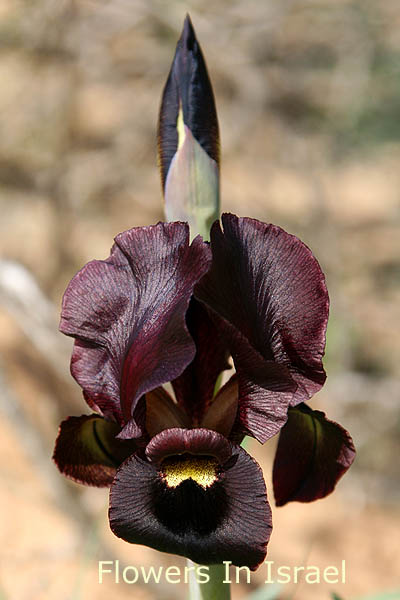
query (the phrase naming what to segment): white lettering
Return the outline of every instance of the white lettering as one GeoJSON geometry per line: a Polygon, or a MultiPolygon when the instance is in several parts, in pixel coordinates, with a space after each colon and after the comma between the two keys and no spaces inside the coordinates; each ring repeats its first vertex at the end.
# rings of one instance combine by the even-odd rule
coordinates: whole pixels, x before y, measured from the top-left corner
{"type": "Polygon", "coordinates": [[[142,565],[141,570],[144,582],[147,583],[153,578],[155,583],[159,583],[160,581],[163,570],[163,569],[162,565],[158,570],[158,574],[156,574],[156,570],[152,565],[149,569],[147,574],[146,569],[142,565]]]}
{"type": "Polygon", "coordinates": [[[102,566],[105,565],[113,565],[113,561],[99,561],[98,570],[98,583],[101,584],[103,583],[103,574],[108,573],[112,573],[112,569],[106,569],[102,566]]]}
{"type": "Polygon", "coordinates": [[[225,566],[225,577],[222,583],[231,583],[229,570],[229,566],[233,563],[230,561],[223,561],[223,563],[225,566]]]}
{"type": "Polygon", "coordinates": [[[128,584],[135,584],[139,578],[139,574],[138,569],[137,569],[133,566],[128,566],[123,569],[122,577],[124,582],[128,584]],[[128,574],[131,570],[133,573],[133,579],[129,579],[128,574]]]}
{"type": "Polygon", "coordinates": [[[206,566],[199,566],[196,571],[197,581],[200,584],[207,583],[210,581],[209,568],[206,566]],[[203,573],[202,570],[206,570],[203,573]]]}
{"type": "Polygon", "coordinates": [[[337,568],[333,566],[329,566],[324,569],[323,574],[323,580],[327,583],[334,584],[339,583],[339,577],[338,579],[339,572],[337,568]],[[330,577],[335,577],[334,579],[330,579],[330,577]]]}
{"type": "Polygon", "coordinates": [[[290,570],[292,569],[288,566],[282,566],[278,567],[277,572],[278,576],[277,583],[284,584],[290,583],[291,579],[290,570]]]}
{"type": "Polygon", "coordinates": [[[306,568],[305,582],[309,584],[320,583],[320,569],[316,566],[311,566],[311,565],[306,568]]]}
{"type": "Polygon", "coordinates": [[[187,567],[189,566],[185,566],[184,575],[184,582],[186,585],[189,581],[189,574],[191,571],[195,571],[196,568],[193,566],[187,567]]]}
{"type": "Polygon", "coordinates": [[[299,572],[301,572],[305,570],[305,567],[303,566],[295,566],[293,570],[294,574],[294,578],[293,582],[296,583],[298,583],[298,577],[297,577],[299,572]]]}
{"type": "Polygon", "coordinates": [[[181,580],[180,575],[180,571],[179,567],[175,566],[171,566],[166,569],[165,574],[166,581],[171,584],[175,584],[180,583],[181,580]],[[178,580],[171,580],[171,577],[178,577],[178,580]]]}
{"type": "Polygon", "coordinates": [[[265,584],[270,584],[274,583],[273,579],[272,578],[272,566],[274,563],[274,561],[264,561],[264,565],[265,563],[267,566],[267,579],[265,580],[265,584]]]}
{"type": "Polygon", "coordinates": [[[247,566],[242,566],[240,567],[236,567],[236,583],[239,583],[240,581],[240,570],[241,572],[244,568],[246,575],[246,583],[249,584],[250,582],[251,575],[250,570],[247,566]]]}

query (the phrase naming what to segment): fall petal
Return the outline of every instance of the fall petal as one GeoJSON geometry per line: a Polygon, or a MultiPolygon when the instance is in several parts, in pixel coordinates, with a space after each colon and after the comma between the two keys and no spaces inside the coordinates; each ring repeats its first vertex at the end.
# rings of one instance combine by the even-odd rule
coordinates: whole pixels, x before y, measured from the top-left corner
{"type": "Polygon", "coordinates": [[[187,429],[179,428],[170,428],[162,431],[157,435],[151,439],[146,448],[146,455],[150,462],[158,464],[167,457],[185,454],[187,453],[195,455],[207,455],[215,457],[220,464],[224,464],[232,457],[232,444],[222,435],[215,431],[204,428],[187,429]]]}
{"type": "Polygon", "coordinates": [[[301,404],[295,408],[289,409],[289,415],[287,423],[281,430],[273,468],[273,477],[274,493],[277,506],[281,506],[290,501],[308,502],[324,497],[333,491],[337,482],[352,464],[355,456],[355,449],[349,433],[338,424],[325,418],[325,413],[310,409],[306,404],[301,404]]]}
{"type": "Polygon", "coordinates": [[[237,565],[245,565],[254,570],[263,561],[271,531],[271,515],[261,470],[257,463],[241,448],[235,447],[235,462],[219,471],[214,484],[204,486],[189,478],[179,483],[168,484],[168,476],[146,460],[136,455],[130,457],[119,469],[111,489],[109,518],[112,531],[130,543],[144,544],[158,550],[188,557],[199,564],[216,564],[228,559],[237,565]]]}
{"type": "Polygon", "coordinates": [[[114,423],[106,420],[102,417],[97,415],[84,416],[78,417],[70,417],[61,423],[59,432],[56,442],[53,458],[62,474],[77,482],[99,487],[109,486],[112,482],[118,466],[136,449],[133,443],[120,441],[115,438],[120,428],[114,423]]]}

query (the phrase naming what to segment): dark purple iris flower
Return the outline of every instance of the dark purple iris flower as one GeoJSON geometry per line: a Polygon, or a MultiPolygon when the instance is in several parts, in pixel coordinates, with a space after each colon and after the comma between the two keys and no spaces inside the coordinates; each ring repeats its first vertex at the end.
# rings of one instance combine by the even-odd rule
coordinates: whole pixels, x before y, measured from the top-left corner
{"type": "Polygon", "coordinates": [[[316,259],[302,242],[275,226],[232,215],[222,215],[223,231],[217,221],[212,228],[210,246],[198,237],[189,245],[189,226],[178,222],[133,229],[118,235],[108,260],[90,262],[73,278],[64,296],[60,331],[76,338],[71,364],[72,374],[81,386],[88,405],[98,414],[68,419],[62,423],[54,457],[62,473],[81,483],[111,487],[110,521],[113,532],[128,541],[183,555],[203,564],[230,561],[255,568],[263,560],[271,529],[271,516],[260,466],[238,445],[246,433],[264,443],[282,428],[274,468],[274,490],[279,505],[291,500],[309,501],[327,495],[352,461],[354,450],[348,433],[302,403],[323,386],[325,375],[322,365],[328,309],[328,298],[324,278],[316,259]],[[237,372],[214,397],[215,385],[231,354],[237,372]],[[162,386],[172,381],[174,399],[162,386]]]}
{"type": "MultiPolygon", "coordinates": [[[[130,229],[116,237],[109,259],[89,262],[71,281],[64,295],[60,330],[75,339],[70,368],[94,414],[66,419],[61,425],[53,456],[61,472],[77,482],[97,486],[111,486],[109,519],[113,533],[126,540],[190,558],[201,565],[227,561],[255,569],[263,561],[273,524],[261,468],[240,444],[246,434],[263,443],[280,432],[273,475],[275,497],[278,506],[292,500],[307,502],[328,495],[354,458],[354,447],[347,431],[304,403],[323,386],[326,376],[322,365],[329,302],[324,276],[311,251],[298,239],[278,227],[226,213],[212,225],[210,245],[199,236],[190,243],[188,223],[174,222],[130,229]],[[220,377],[228,367],[231,356],[236,372],[216,394],[220,377]],[[162,386],[171,381],[173,393],[162,386]]],[[[173,80],[173,69],[164,94],[164,140],[168,138],[168,110],[176,126],[177,112],[186,104],[173,80]]],[[[173,154],[168,144],[161,149],[164,187],[173,154]]],[[[205,66],[186,23],[186,45],[197,53],[197,67],[204,76],[205,66]]],[[[207,149],[214,161],[218,159],[215,143],[207,149]]],[[[209,120],[208,114],[196,115],[196,123],[209,120]]],[[[200,126],[196,136],[206,148],[202,131],[200,126]]],[[[178,139],[169,140],[176,151],[178,139]]]]}

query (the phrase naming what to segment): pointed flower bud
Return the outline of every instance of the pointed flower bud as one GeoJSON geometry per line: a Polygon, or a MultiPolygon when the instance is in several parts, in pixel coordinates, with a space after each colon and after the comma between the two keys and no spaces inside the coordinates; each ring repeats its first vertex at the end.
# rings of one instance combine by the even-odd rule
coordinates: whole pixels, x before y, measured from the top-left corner
{"type": "Polygon", "coordinates": [[[217,117],[213,93],[202,52],[195,35],[189,16],[185,20],[183,30],[177,46],[170,72],[164,89],[160,111],[158,129],[158,151],[162,185],[165,202],[165,213],[168,221],[187,221],[191,228],[191,235],[201,234],[204,239],[209,239],[210,226],[219,216],[219,134],[217,117]]]}

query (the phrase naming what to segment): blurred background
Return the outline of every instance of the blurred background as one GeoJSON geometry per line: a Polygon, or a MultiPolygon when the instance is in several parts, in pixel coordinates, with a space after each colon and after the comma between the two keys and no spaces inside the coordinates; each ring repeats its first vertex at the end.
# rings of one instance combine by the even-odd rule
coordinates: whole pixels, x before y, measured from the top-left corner
{"type": "MultiPolygon", "coordinates": [[[[397,0],[204,0],[184,2],[173,0],[0,0],[0,599],[5,600],[184,599],[187,585],[115,584],[110,577],[98,585],[98,560],[120,560],[122,565],[184,565],[184,560],[120,541],[108,531],[108,490],[89,489],[64,480],[50,461],[59,422],[68,415],[87,412],[79,388],[68,373],[72,341],[57,333],[61,296],[72,275],[88,260],[107,257],[114,235],[130,227],[155,223],[163,217],[156,157],[156,125],[159,103],[185,13],[189,10],[205,55],[217,100],[222,142],[222,209],[281,225],[307,242],[325,270],[332,303],[326,355],[327,385],[311,402],[351,431],[358,451],[356,462],[332,495],[311,505],[293,504],[276,510],[269,482],[274,524],[268,557],[279,565],[347,565],[347,583],[339,584],[263,586],[267,568],[260,567],[250,584],[232,585],[233,598],[253,597],[303,600],[332,598],[334,591],[342,600],[400,597],[381,593],[400,588],[398,554],[400,515],[399,457],[400,453],[400,332],[400,7],[397,0]]],[[[262,447],[253,440],[249,446],[270,483],[273,442],[262,447]]]]}

